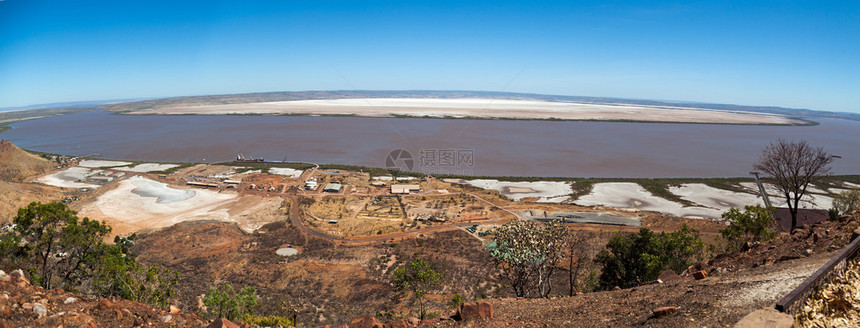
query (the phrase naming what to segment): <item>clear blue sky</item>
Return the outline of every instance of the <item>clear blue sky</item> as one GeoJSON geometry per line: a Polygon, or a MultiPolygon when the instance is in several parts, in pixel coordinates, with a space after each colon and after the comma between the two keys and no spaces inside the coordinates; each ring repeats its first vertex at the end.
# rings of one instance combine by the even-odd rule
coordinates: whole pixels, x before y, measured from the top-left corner
{"type": "Polygon", "coordinates": [[[578,1],[434,1],[348,2],[312,1],[74,1],[0,0],[0,107],[71,101],[271,91],[351,89],[428,89],[504,91],[779,106],[860,113],[860,1],[605,1],[583,4],[578,1]]]}

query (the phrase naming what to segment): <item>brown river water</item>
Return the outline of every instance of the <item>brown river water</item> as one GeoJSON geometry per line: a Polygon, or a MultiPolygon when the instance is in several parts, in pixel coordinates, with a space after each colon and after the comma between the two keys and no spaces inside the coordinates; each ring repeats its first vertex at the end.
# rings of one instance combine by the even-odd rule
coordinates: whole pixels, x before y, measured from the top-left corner
{"type": "MultiPolygon", "coordinates": [[[[290,116],[207,116],[113,115],[103,112],[83,113],[18,122],[0,136],[23,148],[46,152],[117,159],[152,161],[209,162],[233,160],[239,152],[248,157],[263,157],[271,162],[284,160],[386,167],[386,156],[394,149],[406,149],[413,159],[413,170],[428,172],[491,176],[599,177],[726,177],[747,176],[762,147],[779,138],[794,140],[804,139],[841,157],[833,165],[835,174],[860,174],[860,122],[840,119],[810,118],[822,124],[814,126],[763,126],[598,122],[385,118],[290,116]]],[[[395,157],[395,164],[404,165],[403,157],[395,157]]]]}

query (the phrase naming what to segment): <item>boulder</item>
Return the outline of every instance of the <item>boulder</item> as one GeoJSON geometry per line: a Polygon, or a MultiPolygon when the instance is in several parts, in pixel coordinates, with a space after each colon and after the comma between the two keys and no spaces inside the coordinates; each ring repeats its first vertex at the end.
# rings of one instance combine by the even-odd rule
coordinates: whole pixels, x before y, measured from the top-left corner
{"type": "Polygon", "coordinates": [[[238,328],[240,327],[231,321],[224,318],[221,318],[214,321],[207,326],[207,328],[238,328]]]}
{"type": "Polygon", "coordinates": [[[173,305],[170,305],[169,308],[169,313],[172,314],[177,314],[181,312],[181,310],[177,307],[173,305]]]}
{"type": "Polygon", "coordinates": [[[0,304],[0,318],[8,318],[12,316],[12,310],[11,306],[7,306],[2,304],[0,304]]]}
{"type": "Polygon", "coordinates": [[[72,312],[64,316],[64,320],[68,323],[70,327],[97,327],[97,323],[95,319],[89,315],[82,313],[72,312]]]}
{"type": "Polygon", "coordinates": [[[690,266],[688,267],[687,271],[690,275],[698,271],[708,270],[709,266],[709,265],[701,261],[697,261],[690,266]]]}
{"type": "Polygon", "coordinates": [[[64,304],[71,304],[76,302],[77,300],[77,298],[73,297],[69,297],[64,300],[64,304]]]}
{"type": "Polygon", "coordinates": [[[701,270],[693,273],[693,277],[697,280],[700,280],[706,278],[708,275],[706,271],[702,270],[701,270]]]}
{"type": "Polygon", "coordinates": [[[668,269],[660,274],[657,279],[664,283],[680,279],[680,276],[672,270],[668,269]]]}
{"type": "Polygon", "coordinates": [[[31,283],[30,282],[26,277],[21,269],[16,269],[18,270],[13,271],[9,274],[10,278],[10,281],[19,287],[23,288],[29,285],[31,283]]]}
{"type": "Polygon", "coordinates": [[[677,311],[677,307],[672,306],[668,306],[666,307],[660,307],[653,310],[653,315],[655,318],[659,318],[667,316],[673,314],[677,311]]]}
{"type": "Polygon", "coordinates": [[[416,327],[420,325],[421,321],[421,320],[415,317],[411,317],[407,319],[406,319],[410,324],[412,327],[416,327]]]}
{"type": "Polygon", "coordinates": [[[352,319],[349,325],[350,328],[384,328],[383,324],[379,320],[372,316],[363,316],[357,317],[352,319]]]}
{"type": "Polygon", "coordinates": [[[461,320],[465,321],[465,320],[493,318],[493,308],[491,304],[486,302],[473,302],[469,303],[461,303],[459,307],[458,312],[456,316],[461,320]]]}
{"type": "Polygon", "coordinates": [[[620,291],[621,289],[621,287],[617,286],[616,286],[612,289],[615,291],[620,291]]]}
{"type": "Polygon", "coordinates": [[[0,270],[0,282],[9,282],[11,281],[11,277],[7,273],[2,270],[0,270]]]}
{"type": "Polygon", "coordinates": [[[816,227],[812,229],[813,242],[817,242],[826,238],[827,236],[827,231],[823,228],[816,227]]]}
{"type": "Polygon", "coordinates": [[[105,299],[102,300],[97,303],[96,308],[100,310],[105,310],[109,309],[113,307],[113,304],[109,301],[105,299]]]}
{"type": "Polygon", "coordinates": [[[47,311],[46,306],[42,304],[37,303],[33,305],[33,311],[37,316],[39,318],[45,317],[47,315],[47,311]]]}

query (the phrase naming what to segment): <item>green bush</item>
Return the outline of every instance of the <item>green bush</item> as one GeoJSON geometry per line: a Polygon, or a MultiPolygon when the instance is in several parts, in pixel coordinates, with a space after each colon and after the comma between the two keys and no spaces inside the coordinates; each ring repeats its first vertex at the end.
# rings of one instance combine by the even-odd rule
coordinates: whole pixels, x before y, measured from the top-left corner
{"type": "Polygon", "coordinates": [[[419,319],[425,319],[428,312],[427,304],[424,296],[431,290],[436,288],[441,282],[442,276],[431,268],[425,260],[420,257],[416,257],[411,262],[404,266],[393,271],[392,283],[397,289],[411,291],[414,296],[414,302],[417,307],[419,319]]]}
{"type": "Polygon", "coordinates": [[[465,299],[459,294],[455,294],[451,300],[448,305],[448,307],[453,309],[458,308],[460,304],[465,303],[465,299]]]}
{"type": "Polygon", "coordinates": [[[624,288],[632,287],[655,280],[665,269],[671,269],[677,272],[681,272],[689,266],[693,258],[702,259],[704,255],[704,244],[701,240],[697,230],[684,225],[682,229],[668,234],[664,233],[657,234],[646,228],[641,228],[638,234],[630,233],[616,235],[607,243],[606,248],[596,256],[595,261],[603,266],[603,270],[598,279],[601,288],[608,289],[617,286],[624,288]]]}
{"type": "Polygon", "coordinates": [[[162,267],[158,265],[146,266],[137,263],[135,254],[131,253],[129,250],[136,235],[127,238],[115,237],[115,245],[106,245],[100,260],[97,272],[93,276],[93,288],[97,294],[104,296],[116,296],[130,300],[148,304],[160,308],[166,308],[176,293],[179,276],[177,272],[162,267]]]}
{"type": "Polygon", "coordinates": [[[207,308],[208,316],[212,318],[225,318],[232,321],[239,319],[250,313],[253,308],[257,305],[258,299],[256,291],[253,287],[243,287],[240,291],[236,291],[230,284],[223,284],[214,288],[210,288],[203,299],[203,303],[207,308]]]}
{"type": "Polygon", "coordinates": [[[282,316],[262,316],[250,314],[245,314],[241,319],[241,321],[249,325],[256,325],[264,327],[273,327],[279,325],[285,327],[293,326],[293,322],[289,318],[282,316]]]}
{"type": "Polygon", "coordinates": [[[834,208],[839,211],[839,214],[845,214],[858,207],[860,207],[860,191],[856,190],[851,190],[847,191],[844,191],[834,197],[833,204],[834,208]]]}
{"type": "Polygon", "coordinates": [[[769,240],[775,237],[777,233],[773,228],[774,222],[769,211],[761,206],[746,206],[743,212],[735,208],[733,208],[722,214],[723,218],[730,222],[730,225],[724,229],[720,230],[722,236],[726,239],[729,250],[740,250],[745,244],[756,242],[769,240]]]}

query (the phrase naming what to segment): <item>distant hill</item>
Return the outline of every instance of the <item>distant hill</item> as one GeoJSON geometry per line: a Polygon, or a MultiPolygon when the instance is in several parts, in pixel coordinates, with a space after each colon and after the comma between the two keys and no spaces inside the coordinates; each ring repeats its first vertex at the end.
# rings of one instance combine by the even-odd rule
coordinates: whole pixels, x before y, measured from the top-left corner
{"type": "Polygon", "coordinates": [[[7,140],[0,140],[0,179],[8,181],[21,182],[26,178],[31,177],[45,173],[53,169],[55,165],[51,162],[45,159],[27,152],[19,148],[7,140]]]}
{"type": "Polygon", "coordinates": [[[3,131],[2,127],[6,124],[12,123],[18,121],[61,115],[90,111],[95,110],[92,108],[56,108],[52,109],[40,109],[18,110],[0,111],[0,132],[3,131]]]}
{"type": "Polygon", "coordinates": [[[175,97],[102,105],[99,108],[115,112],[128,112],[142,109],[200,105],[235,104],[300,100],[367,98],[438,98],[445,99],[468,98],[482,98],[524,100],[537,100],[557,102],[567,102],[605,104],[625,104],[674,107],[728,110],[778,114],[794,117],[824,117],[860,120],[860,114],[808,110],[766,106],[749,106],[726,104],[694,103],[626,99],[598,97],[547,95],[542,94],[478,91],[447,91],[443,90],[435,91],[419,90],[385,91],[359,90],[336,90],[332,91],[294,91],[215,95],[175,97]]]}
{"type": "Polygon", "coordinates": [[[22,150],[7,140],[0,140],[0,225],[7,223],[16,215],[18,208],[27,206],[30,202],[45,202],[62,200],[63,195],[58,188],[31,183],[21,182],[43,174],[53,169],[55,165],[47,160],[22,150]]]}

